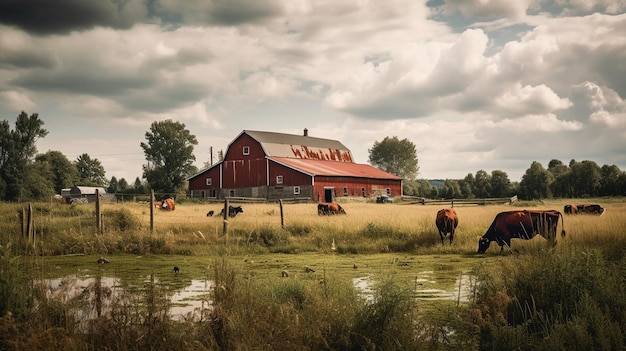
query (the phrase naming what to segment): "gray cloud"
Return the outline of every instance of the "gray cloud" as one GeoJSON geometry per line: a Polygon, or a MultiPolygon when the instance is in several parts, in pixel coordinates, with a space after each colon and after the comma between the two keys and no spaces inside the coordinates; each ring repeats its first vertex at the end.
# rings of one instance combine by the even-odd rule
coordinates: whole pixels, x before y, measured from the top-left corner
{"type": "Polygon", "coordinates": [[[17,27],[31,33],[39,35],[58,34],[66,34],[72,31],[83,31],[99,26],[121,29],[131,28],[134,24],[145,19],[147,13],[147,9],[143,1],[139,0],[56,0],[52,1],[46,0],[2,0],[0,4],[0,23],[17,27]]]}

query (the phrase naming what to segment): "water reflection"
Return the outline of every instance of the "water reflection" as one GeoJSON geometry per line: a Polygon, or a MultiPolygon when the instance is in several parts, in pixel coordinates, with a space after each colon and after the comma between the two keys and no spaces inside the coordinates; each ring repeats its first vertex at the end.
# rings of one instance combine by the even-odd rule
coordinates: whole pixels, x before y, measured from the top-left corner
{"type": "MultiPolygon", "coordinates": [[[[45,280],[48,296],[67,301],[78,299],[82,297],[90,302],[107,300],[111,301],[121,297],[124,291],[133,290],[137,288],[122,284],[121,279],[114,277],[81,277],[74,275],[45,280]]],[[[161,287],[165,289],[169,304],[170,319],[178,321],[202,318],[202,311],[210,308],[211,302],[208,298],[209,291],[213,288],[213,282],[209,280],[198,280],[192,279],[189,284],[181,288],[177,288],[169,284],[161,283],[161,287]]],[[[101,308],[96,308],[86,316],[84,311],[76,311],[78,318],[96,318],[103,310],[107,310],[109,305],[103,302],[101,308]]],[[[145,282],[150,281],[146,278],[145,282]]]]}
{"type": "MultiPolygon", "coordinates": [[[[120,279],[115,277],[81,277],[73,275],[61,278],[51,279],[44,282],[47,286],[49,296],[59,298],[64,301],[80,298],[88,300],[92,305],[99,300],[101,304],[94,307],[89,312],[77,311],[77,315],[81,318],[96,318],[104,311],[109,310],[108,302],[120,298],[125,291],[137,291],[138,286],[131,286],[122,283],[120,279]]],[[[209,298],[209,294],[214,285],[214,281],[193,279],[188,283],[177,286],[171,283],[157,282],[165,292],[165,296],[169,302],[169,315],[171,319],[176,321],[191,320],[201,320],[203,312],[211,308],[212,302],[209,298]]],[[[475,286],[475,281],[473,276],[466,274],[459,275],[454,284],[437,284],[434,271],[424,271],[417,274],[414,280],[415,286],[415,295],[418,300],[450,300],[460,302],[467,302],[471,300],[475,286]],[[438,286],[445,285],[450,287],[443,289],[438,286]]],[[[369,276],[353,278],[352,283],[366,300],[373,301],[376,280],[369,276]]],[[[150,282],[147,278],[143,283],[150,282]]]]}
{"type": "MultiPolygon", "coordinates": [[[[472,275],[462,274],[457,278],[453,286],[447,289],[436,288],[437,282],[434,278],[434,271],[424,271],[417,274],[414,280],[415,284],[415,295],[418,300],[448,300],[460,302],[469,302],[473,297],[475,286],[475,280],[472,275]]],[[[359,290],[362,297],[369,301],[373,300],[374,296],[375,280],[371,277],[367,276],[365,277],[357,277],[352,280],[352,284],[359,290]]]]}

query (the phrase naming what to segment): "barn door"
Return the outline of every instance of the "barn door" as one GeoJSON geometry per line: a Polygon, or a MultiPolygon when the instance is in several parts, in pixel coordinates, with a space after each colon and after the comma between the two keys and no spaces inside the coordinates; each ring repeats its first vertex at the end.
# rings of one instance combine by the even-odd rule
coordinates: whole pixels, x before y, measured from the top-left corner
{"type": "Polygon", "coordinates": [[[333,193],[333,188],[325,188],[324,191],[324,202],[329,203],[330,203],[334,200],[332,199],[333,193]]]}

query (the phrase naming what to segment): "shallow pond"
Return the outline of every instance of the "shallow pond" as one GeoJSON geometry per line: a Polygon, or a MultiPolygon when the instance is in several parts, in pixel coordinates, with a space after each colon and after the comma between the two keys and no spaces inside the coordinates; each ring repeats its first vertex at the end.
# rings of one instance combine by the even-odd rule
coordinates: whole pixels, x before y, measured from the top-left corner
{"type": "MultiPolygon", "coordinates": [[[[372,299],[376,282],[389,277],[406,283],[414,291],[416,299],[426,305],[432,305],[442,301],[461,303],[469,302],[473,295],[475,282],[471,268],[482,261],[460,255],[445,255],[445,263],[440,255],[407,255],[400,257],[391,254],[330,256],[317,254],[301,254],[295,255],[267,254],[255,256],[217,258],[227,260],[239,272],[260,279],[280,279],[281,272],[289,271],[289,279],[309,279],[313,276],[335,279],[348,279],[366,299],[372,299]],[[316,272],[307,272],[306,267],[313,268],[316,272]]],[[[151,278],[168,301],[169,318],[176,320],[201,318],[201,311],[212,307],[208,296],[214,284],[210,277],[215,258],[176,256],[116,256],[108,258],[108,264],[97,264],[98,257],[81,256],[77,257],[56,257],[44,258],[45,263],[41,262],[47,273],[44,279],[49,287],[50,294],[65,294],[65,300],[81,295],[92,295],[95,287],[114,294],[121,294],[130,290],[138,295],[151,278]],[[176,265],[181,271],[176,273],[171,268],[176,265]]]]}

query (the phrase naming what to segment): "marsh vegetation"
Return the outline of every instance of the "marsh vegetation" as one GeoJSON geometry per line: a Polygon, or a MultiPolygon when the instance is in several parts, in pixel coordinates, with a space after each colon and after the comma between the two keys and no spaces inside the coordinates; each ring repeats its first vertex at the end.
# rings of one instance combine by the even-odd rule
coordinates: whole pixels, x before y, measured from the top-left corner
{"type": "MultiPolygon", "coordinates": [[[[93,205],[33,204],[35,242],[23,239],[20,217],[23,204],[0,204],[0,348],[11,350],[39,348],[71,350],[184,350],[297,350],[396,350],[419,349],[437,350],[552,349],[623,349],[626,345],[626,271],[625,200],[601,199],[608,211],[602,216],[565,216],[566,237],[551,249],[541,236],[529,241],[512,240],[513,252],[492,248],[483,255],[476,254],[478,240],[498,212],[512,209],[509,205],[455,207],[460,219],[453,245],[442,245],[433,220],[440,207],[432,206],[351,202],[343,203],[347,216],[318,216],[315,204],[284,204],[284,227],[281,223],[279,204],[243,204],[244,212],[229,220],[227,234],[223,234],[223,219],[205,216],[211,208],[219,213],[220,205],[180,203],[173,212],[156,211],[151,232],[148,205],[130,203],[102,205],[103,234],[96,234],[93,205]],[[175,310],[186,301],[175,298],[189,286],[206,287],[192,297],[193,311],[177,316],[175,310]],[[66,289],[65,294],[49,289],[53,280],[66,289]],[[102,256],[108,263],[97,263],[102,256]]],[[[554,201],[545,204],[521,203],[514,208],[560,209],[572,200],[554,201]]]]}

